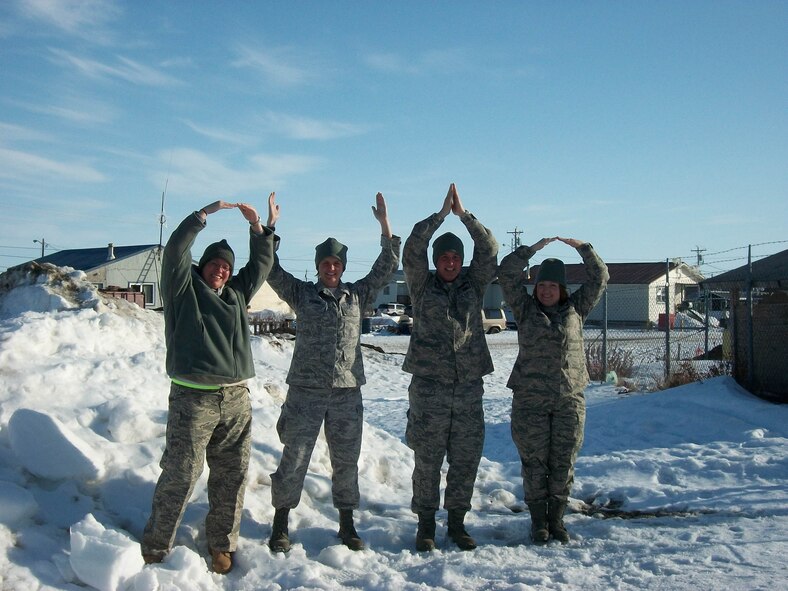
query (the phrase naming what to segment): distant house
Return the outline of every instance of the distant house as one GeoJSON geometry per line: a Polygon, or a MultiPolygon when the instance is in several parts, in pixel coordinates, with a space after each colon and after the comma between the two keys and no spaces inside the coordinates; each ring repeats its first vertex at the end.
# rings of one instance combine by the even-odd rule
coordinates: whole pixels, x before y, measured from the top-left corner
{"type": "Polygon", "coordinates": [[[156,308],[162,305],[159,291],[161,268],[159,245],[116,246],[111,243],[106,247],[62,250],[34,260],[38,263],[49,263],[62,267],[70,267],[85,272],[89,281],[100,289],[108,289],[114,287],[142,292],[146,308],[156,308]]]}
{"type": "Polygon", "coordinates": [[[380,304],[393,303],[399,303],[405,305],[410,305],[411,301],[408,288],[405,279],[403,269],[398,269],[393,274],[387,285],[380,290],[372,308],[377,309],[380,304]]]}
{"type": "Polygon", "coordinates": [[[788,249],[703,281],[701,285],[704,289],[728,293],[731,315],[729,326],[732,333],[732,343],[733,375],[739,384],[756,394],[783,402],[788,401],[788,369],[785,364],[788,357],[788,249]]]}

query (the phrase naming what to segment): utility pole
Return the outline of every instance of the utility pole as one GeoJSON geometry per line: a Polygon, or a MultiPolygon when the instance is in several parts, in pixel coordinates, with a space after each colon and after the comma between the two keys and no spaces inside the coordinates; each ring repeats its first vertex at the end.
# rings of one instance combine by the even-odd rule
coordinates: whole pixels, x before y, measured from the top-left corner
{"type": "Polygon", "coordinates": [[[510,231],[506,232],[513,235],[510,248],[513,253],[520,245],[520,236],[524,231],[519,230],[515,227],[514,231],[510,231]]]}
{"type": "Polygon", "coordinates": [[[35,239],[34,238],[33,243],[40,243],[41,245],[41,257],[43,258],[45,255],[45,250],[46,242],[44,238],[40,239],[41,240],[35,239]]]}
{"type": "Polygon", "coordinates": [[[696,254],[697,262],[697,266],[700,267],[703,263],[703,258],[702,254],[707,249],[702,249],[699,247],[697,245],[694,251],[696,254]]]}

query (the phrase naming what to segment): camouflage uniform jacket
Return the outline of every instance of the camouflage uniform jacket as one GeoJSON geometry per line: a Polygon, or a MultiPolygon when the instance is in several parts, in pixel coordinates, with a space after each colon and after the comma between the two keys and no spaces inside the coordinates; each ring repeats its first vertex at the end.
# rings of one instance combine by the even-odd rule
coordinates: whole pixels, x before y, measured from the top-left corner
{"type": "Polygon", "coordinates": [[[583,345],[583,322],[600,299],[609,278],[607,267],[595,252],[590,244],[585,243],[577,249],[583,259],[588,277],[587,281],[564,302],[548,308],[541,305],[535,295],[529,295],[526,288],[526,276],[523,269],[535,252],[528,246],[522,246],[502,259],[498,272],[498,277],[506,302],[510,305],[518,328],[519,354],[506,386],[516,391],[523,390],[554,395],[569,395],[581,392],[589,381],[583,345]]]}
{"type": "Polygon", "coordinates": [[[318,283],[299,280],[289,273],[283,270],[276,255],[273,268],[268,278],[269,285],[296,312],[296,341],[290,368],[286,381],[290,385],[315,388],[349,388],[361,386],[366,382],[360,343],[361,321],[363,311],[371,307],[380,289],[387,283],[399,264],[400,238],[395,235],[391,238],[381,237],[382,250],[368,275],[356,282],[350,283],[340,282],[336,298],[332,290],[318,283]]]}
{"type": "Polygon", "coordinates": [[[482,324],[481,311],[485,288],[495,276],[498,244],[490,231],[486,228],[468,211],[460,217],[474,241],[473,257],[469,266],[462,269],[457,279],[447,284],[428,268],[427,248],[431,238],[443,221],[437,213],[416,224],[404,247],[403,254],[403,268],[413,306],[414,318],[408,351],[402,369],[414,375],[446,383],[475,380],[494,371],[482,324]]]}
{"type": "Polygon", "coordinates": [[[250,261],[227,281],[219,294],[203,281],[197,266],[192,264],[191,247],[205,224],[196,214],[189,214],[169,238],[163,252],[161,286],[165,324],[166,354],[166,369],[169,376],[199,384],[214,385],[228,385],[253,377],[254,372],[247,313],[247,304],[264,282],[273,262],[273,232],[265,226],[263,234],[257,235],[250,231],[250,261]]]}

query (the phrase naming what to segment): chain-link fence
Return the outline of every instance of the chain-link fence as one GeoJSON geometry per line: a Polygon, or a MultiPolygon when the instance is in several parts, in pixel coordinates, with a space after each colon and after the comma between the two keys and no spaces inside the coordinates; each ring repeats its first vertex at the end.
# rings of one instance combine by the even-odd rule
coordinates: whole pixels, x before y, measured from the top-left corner
{"type": "Polygon", "coordinates": [[[720,300],[686,285],[671,285],[669,275],[664,286],[610,285],[598,305],[589,316],[584,332],[587,364],[592,380],[616,383],[634,390],[653,390],[698,380],[707,377],[731,373],[731,351],[727,307],[718,305],[720,300]]]}

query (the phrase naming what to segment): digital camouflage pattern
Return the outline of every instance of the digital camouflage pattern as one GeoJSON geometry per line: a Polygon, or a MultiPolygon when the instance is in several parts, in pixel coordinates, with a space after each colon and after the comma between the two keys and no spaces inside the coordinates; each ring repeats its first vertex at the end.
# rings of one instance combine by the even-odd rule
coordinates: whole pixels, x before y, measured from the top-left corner
{"type": "Polygon", "coordinates": [[[145,528],[141,544],[143,554],[164,556],[171,547],[180,521],[195,484],[202,472],[206,459],[210,471],[208,483],[209,510],[205,523],[207,543],[211,549],[232,552],[236,550],[245,490],[245,483],[250,454],[252,414],[248,387],[244,385],[225,386],[214,392],[198,391],[172,383],[171,387],[165,449],[160,464],[163,471],[154,491],[152,512],[145,528]]]}
{"type": "Polygon", "coordinates": [[[493,372],[493,366],[482,324],[481,313],[484,291],[495,274],[498,244],[492,234],[468,211],[459,217],[474,241],[473,259],[454,281],[447,284],[429,269],[427,251],[430,239],[444,220],[437,213],[416,224],[404,247],[403,268],[413,304],[414,322],[403,370],[413,375],[409,389],[409,406],[406,439],[415,456],[411,508],[416,513],[437,510],[440,504],[440,477],[444,456],[449,464],[444,502],[446,509],[466,511],[470,508],[473,489],[484,441],[483,386],[482,376],[493,372]]]}
{"type": "Polygon", "coordinates": [[[448,284],[439,279],[436,272],[429,270],[427,252],[430,239],[444,220],[436,213],[415,225],[411,234],[405,243],[403,253],[403,268],[413,306],[414,320],[408,350],[402,369],[409,373],[445,383],[474,380],[492,372],[493,366],[482,324],[481,311],[486,287],[495,276],[497,259],[498,244],[491,232],[486,228],[468,211],[460,217],[474,242],[473,257],[469,266],[463,268],[456,280],[448,284]]]}
{"type": "Polygon", "coordinates": [[[277,430],[284,447],[277,471],[271,475],[272,505],[276,508],[294,508],[299,504],[305,478],[314,446],[323,423],[328,444],[332,469],[332,493],[334,506],[339,509],[354,509],[359,506],[358,463],[361,446],[363,422],[363,406],[360,388],[315,389],[290,386],[277,426],[277,430]]]}
{"type": "Polygon", "coordinates": [[[372,307],[378,292],[387,283],[399,264],[400,237],[381,236],[381,251],[368,275],[354,283],[340,283],[335,291],[317,283],[298,280],[281,268],[277,256],[268,281],[275,292],[295,310],[297,317],[296,340],[290,368],[286,381],[290,386],[276,427],[284,447],[279,465],[272,477],[272,503],[275,509],[292,508],[298,505],[309,461],[323,421],[332,464],[332,488],[335,507],[342,509],[355,509],[359,503],[358,464],[362,436],[363,414],[360,387],[365,381],[360,342],[361,320],[364,311],[372,307]]]}
{"type": "Polygon", "coordinates": [[[296,340],[290,369],[286,380],[287,384],[319,389],[359,387],[365,383],[360,341],[361,321],[364,311],[372,307],[378,293],[387,283],[399,264],[400,237],[388,238],[381,236],[382,249],[369,274],[357,282],[339,284],[336,296],[332,290],[317,283],[299,280],[281,268],[277,255],[268,280],[269,284],[279,297],[289,304],[297,316],[296,340]]]}
{"type": "Polygon", "coordinates": [[[521,458],[525,493],[528,503],[553,496],[565,501],[571,489],[576,457],[582,444],[585,419],[585,404],[583,392],[589,380],[586,364],[583,339],[583,322],[600,299],[609,278],[607,268],[589,243],[584,243],[577,249],[584,262],[588,278],[566,301],[550,308],[545,308],[527,290],[524,269],[535,252],[529,246],[522,246],[502,259],[498,272],[498,279],[518,326],[519,353],[507,384],[513,391],[511,433],[521,458]]]}
{"type": "Polygon", "coordinates": [[[409,447],[414,450],[416,461],[412,478],[413,492],[411,508],[414,513],[437,510],[440,506],[441,467],[446,454],[449,458],[444,501],[444,509],[467,511],[471,509],[471,499],[484,442],[483,382],[481,378],[468,382],[457,382],[450,385],[413,375],[409,390],[409,406],[406,440],[409,447]]]}

